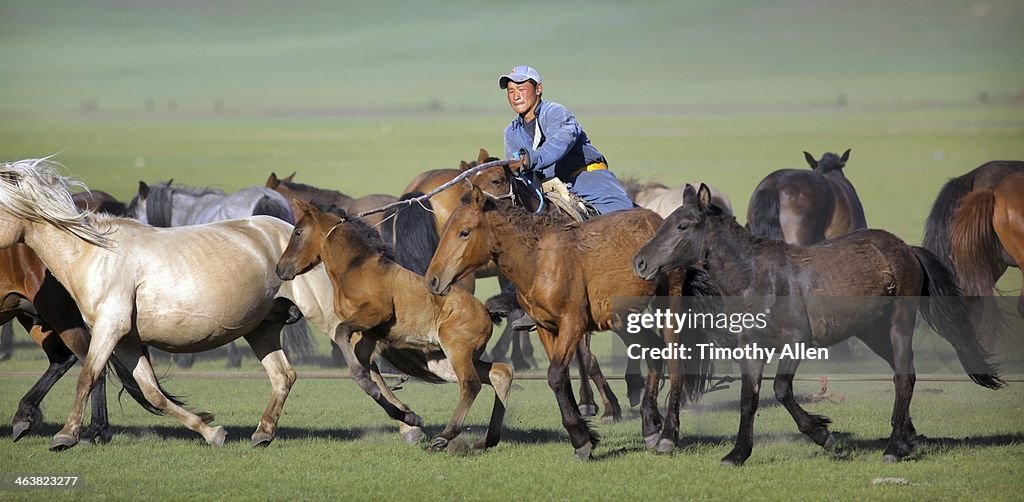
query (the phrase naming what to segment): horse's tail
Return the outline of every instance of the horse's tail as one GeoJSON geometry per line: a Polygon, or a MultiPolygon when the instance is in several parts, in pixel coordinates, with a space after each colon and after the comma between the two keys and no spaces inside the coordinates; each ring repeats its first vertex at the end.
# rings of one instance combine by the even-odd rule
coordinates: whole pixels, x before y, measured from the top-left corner
{"type": "MultiPolygon", "coordinates": [[[[707,272],[701,269],[692,268],[685,271],[682,294],[692,302],[689,306],[695,312],[707,313],[715,315],[723,311],[720,291],[707,272]]],[[[715,387],[716,381],[714,377],[715,369],[715,359],[694,358],[683,363],[686,375],[686,385],[690,389],[691,399],[695,402],[706,392],[715,387]]],[[[682,330],[687,334],[682,341],[686,347],[694,347],[700,344],[713,343],[723,346],[735,346],[736,342],[735,338],[723,339],[721,335],[714,330],[706,330],[702,328],[693,330],[682,330]]]]}
{"type": "MultiPolygon", "coordinates": [[[[131,369],[126,366],[115,356],[110,358],[108,365],[113,370],[117,378],[123,386],[122,392],[126,392],[141,406],[147,411],[156,415],[164,415],[162,411],[151,404],[146,398],[137,381],[133,375],[131,369]]],[[[159,390],[169,400],[175,404],[184,407],[185,403],[177,396],[171,394],[162,387],[158,378],[157,384],[159,390]]],[[[143,348],[144,355],[148,360],[149,356],[148,348],[143,348]]]]}
{"type": "Polygon", "coordinates": [[[979,385],[992,389],[1003,387],[1004,383],[998,376],[998,367],[988,361],[989,355],[978,340],[978,332],[972,326],[966,300],[962,295],[952,272],[931,251],[915,245],[912,249],[925,274],[925,280],[921,294],[922,298],[919,304],[919,309],[930,326],[943,338],[953,346],[964,369],[973,381],[979,385]]]}
{"type": "Polygon", "coordinates": [[[430,383],[443,383],[447,381],[433,372],[429,369],[428,364],[427,354],[421,350],[415,349],[404,349],[392,347],[384,347],[379,354],[396,369],[401,372],[414,378],[430,383]]]}
{"type": "Polygon", "coordinates": [[[296,322],[284,325],[281,334],[282,347],[286,353],[286,357],[291,361],[297,362],[304,361],[310,361],[315,354],[315,348],[316,346],[308,328],[308,324],[305,319],[301,319],[296,322]]]}
{"type": "Polygon", "coordinates": [[[992,224],[992,220],[996,201],[994,192],[987,190],[979,190],[966,194],[960,201],[959,207],[953,215],[948,243],[954,271],[961,287],[966,294],[973,296],[984,296],[989,295],[1001,272],[1000,250],[998,237],[992,224]]]}
{"type": "Polygon", "coordinates": [[[963,196],[969,193],[973,187],[975,171],[972,171],[959,177],[953,178],[944,184],[937,197],[926,220],[924,239],[922,245],[937,256],[942,263],[948,267],[952,267],[951,254],[951,226],[953,218],[963,196]]]}
{"type": "Polygon", "coordinates": [[[758,187],[752,197],[748,210],[748,224],[753,236],[777,240],[784,240],[784,236],[780,221],[780,204],[777,192],[766,188],[758,187]]]}
{"type": "Polygon", "coordinates": [[[264,195],[257,202],[252,211],[252,215],[265,215],[272,216],[292,224],[294,224],[295,220],[290,207],[286,202],[282,203],[281,199],[275,198],[268,195],[264,195]]]}
{"type": "MultiPolygon", "coordinates": [[[[427,198],[407,206],[396,207],[385,214],[381,234],[385,242],[392,246],[397,264],[420,275],[424,275],[439,245],[440,240],[437,230],[432,206],[427,198]]],[[[400,200],[407,200],[423,196],[422,192],[411,192],[403,195],[400,200]]]]}

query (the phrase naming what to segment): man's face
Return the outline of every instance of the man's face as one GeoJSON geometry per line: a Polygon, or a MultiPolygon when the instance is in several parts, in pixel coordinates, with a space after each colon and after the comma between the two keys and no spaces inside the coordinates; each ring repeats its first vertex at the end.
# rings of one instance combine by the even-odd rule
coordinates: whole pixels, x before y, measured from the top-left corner
{"type": "Polygon", "coordinates": [[[520,83],[508,82],[506,90],[509,103],[513,110],[520,115],[531,112],[536,105],[539,99],[540,89],[530,80],[520,83]]]}

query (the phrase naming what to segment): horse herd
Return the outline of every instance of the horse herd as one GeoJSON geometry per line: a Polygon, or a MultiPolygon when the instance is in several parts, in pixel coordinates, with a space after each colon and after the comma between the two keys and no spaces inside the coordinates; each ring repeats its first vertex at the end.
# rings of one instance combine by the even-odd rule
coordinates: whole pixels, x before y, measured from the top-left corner
{"type": "MultiPolygon", "coordinates": [[[[355,198],[270,175],[266,185],[232,194],[165,183],[144,184],[127,208],[97,192],[71,193],[85,186],[60,174],[59,164],[39,158],[0,165],[0,322],[17,317],[47,354],[51,366],[20,402],[12,424],[15,442],[40,420],[39,402],[76,360],[83,361],[70,417],[51,442],[51,450],[69,449],[81,440],[109,441],[103,383],[108,362],[129,394],[150,412],[172,415],[212,445],[223,445],[226,433],[210,413],[190,410],[160,386],[150,362],[150,346],[179,355],[207,350],[244,338],[268,372],[272,396],[251,438],[253,446],[269,445],[296,374],[289,361],[308,351],[307,321],[332,338],[359,386],[397,423],[403,439],[414,443],[422,437],[423,420],[397,397],[381,376],[380,360],[415,379],[458,383],[460,398],[448,424],[431,442],[430,450],[443,450],[455,437],[484,383],[496,392],[488,430],[476,447],[483,449],[499,444],[515,367],[529,364],[527,332],[505,332],[515,349],[511,365],[484,354],[494,323],[528,314],[550,362],[547,376],[576,456],[588,460],[600,439],[585,417],[597,414],[589,381],[592,377],[604,401],[604,421],[621,419],[621,408],[589,347],[589,333],[608,329],[627,339],[653,345],[695,342],[707,333],[644,330],[628,334],[618,309],[641,310],[649,297],[760,298],[771,317],[767,325],[785,328],[746,331],[720,343],[779,346],[794,343],[825,347],[855,335],[893,368],[896,392],[885,462],[908,456],[920,442],[908,413],[915,380],[911,344],[917,312],[953,347],[965,371],[976,384],[995,389],[1004,384],[980,340],[984,333],[961,320],[994,315],[974,310],[963,294],[987,296],[1006,269],[1024,262],[1024,162],[992,161],[944,185],[928,218],[924,247],[911,246],[886,231],[868,229],[858,194],[842,172],[851,154],[804,155],[812,170],[785,169],[768,175],[752,193],[745,228],[736,222],[727,198],[704,184],[673,189],[658,184],[625,183],[633,199],[647,206],[578,222],[544,204],[517,174],[482,150],[476,162],[420,174],[405,190],[410,203],[363,217],[357,215],[397,200],[384,194],[355,198]],[[823,313],[813,306],[818,297],[928,298],[924,301],[847,306],[842,313],[823,313]],[[504,292],[484,305],[472,295],[475,277],[498,275],[504,292]],[[425,200],[422,195],[473,169],[466,181],[425,200]],[[568,373],[574,359],[581,373],[580,402],[576,400],[568,373]],[[84,407],[92,393],[92,426],[83,430],[84,407]]],[[[670,453],[679,439],[679,408],[700,395],[712,366],[671,360],[648,363],[645,379],[636,366],[626,375],[631,404],[641,405],[641,430],[648,447],[670,453]],[[665,416],[657,405],[664,370],[670,382],[665,416]]],[[[721,463],[741,466],[750,455],[764,360],[742,360],[741,419],[735,447],[721,463]]],[[[804,434],[827,450],[835,445],[827,418],[805,412],[793,397],[792,382],[800,360],[780,362],[774,382],[774,393],[804,434]]]]}

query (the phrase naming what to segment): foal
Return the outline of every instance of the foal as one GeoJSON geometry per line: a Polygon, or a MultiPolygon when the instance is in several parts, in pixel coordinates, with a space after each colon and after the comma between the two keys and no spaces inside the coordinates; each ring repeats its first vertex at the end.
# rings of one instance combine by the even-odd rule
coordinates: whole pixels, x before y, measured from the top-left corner
{"type": "Polygon", "coordinates": [[[385,247],[372,227],[359,220],[324,212],[303,201],[295,201],[302,214],[286,248],[277,265],[277,274],[284,280],[291,280],[323,263],[333,286],[335,312],[341,321],[334,335],[335,340],[343,349],[354,350],[353,371],[364,374],[373,367],[372,358],[378,348],[384,349],[386,359],[389,350],[416,349],[425,355],[399,367],[406,373],[432,381],[454,381],[459,383],[460,399],[448,424],[430,446],[435,450],[443,449],[459,434],[463,422],[483,383],[493,386],[496,396],[488,429],[481,448],[498,445],[513,375],[512,367],[507,364],[481,361],[480,357],[492,332],[492,320],[481,302],[464,290],[456,289],[452,295],[443,298],[430,295],[424,278],[397,265],[387,257],[385,247]]]}

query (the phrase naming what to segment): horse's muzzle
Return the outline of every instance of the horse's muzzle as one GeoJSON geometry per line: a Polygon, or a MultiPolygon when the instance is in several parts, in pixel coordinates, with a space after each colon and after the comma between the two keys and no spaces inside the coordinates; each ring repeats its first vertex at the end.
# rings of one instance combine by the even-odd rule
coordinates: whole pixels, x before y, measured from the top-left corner
{"type": "Polygon", "coordinates": [[[635,275],[645,280],[654,280],[658,275],[660,267],[650,267],[642,255],[639,252],[633,259],[633,267],[635,275]]]}
{"type": "Polygon", "coordinates": [[[433,276],[428,279],[428,284],[430,289],[433,294],[442,296],[446,296],[450,291],[451,287],[451,283],[446,284],[442,287],[440,278],[437,276],[433,276]]]}

